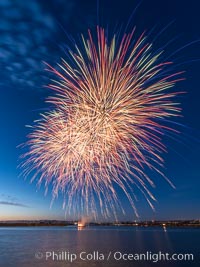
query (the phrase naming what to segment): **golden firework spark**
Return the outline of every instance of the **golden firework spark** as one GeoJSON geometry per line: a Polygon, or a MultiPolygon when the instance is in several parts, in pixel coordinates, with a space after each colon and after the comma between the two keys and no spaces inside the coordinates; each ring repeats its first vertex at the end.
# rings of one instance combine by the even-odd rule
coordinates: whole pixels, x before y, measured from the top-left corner
{"type": "Polygon", "coordinates": [[[73,65],[63,59],[58,70],[48,65],[48,69],[56,75],[58,79],[48,86],[57,93],[46,101],[54,105],[54,110],[46,113],[35,124],[27,142],[28,152],[23,155],[25,159],[22,165],[25,176],[34,173],[32,180],[37,178],[40,185],[44,180],[46,185],[53,184],[53,199],[62,191],[64,195],[64,205],[68,213],[91,215],[96,216],[99,212],[105,216],[116,215],[118,209],[124,210],[116,191],[117,187],[123,190],[137,216],[137,210],[134,203],[134,189],[136,185],[141,191],[153,209],[152,201],[154,198],[148,188],[154,185],[152,180],[145,173],[146,166],[164,176],[160,169],[163,163],[161,154],[166,150],[161,138],[165,130],[173,130],[165,125],[164,120],[170,117],[178,116],[180,109],[175,100],[177,93],[170,90],[180,78],[176,78],[180,73],[168,74],[167,69],[171,62],[160,62],[160,53],[152,54],[152,45],[146,42],[146,38],[143,33],[137,41],[133,40],[134,30],[129,34],[123,36],[119,44],[115,35],[109,43],[103,28],[97,28],[97,38],[92,37],[92,33],[88,30],[88,40],[83,37],[81,47],[75,45],[75,52],[69,51],[73,65]]]}

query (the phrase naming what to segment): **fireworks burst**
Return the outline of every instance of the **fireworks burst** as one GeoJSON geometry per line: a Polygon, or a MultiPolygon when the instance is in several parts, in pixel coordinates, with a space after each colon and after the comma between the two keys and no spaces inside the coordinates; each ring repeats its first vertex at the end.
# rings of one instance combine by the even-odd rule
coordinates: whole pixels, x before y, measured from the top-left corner
{"type": "Polygon", "coordinates": [[[119,39],[115,35],[110,42],[106,36],[104,29],[97,27],[97,38],[88,30],[88,38],[82,37],[82,46],[75,45],[75,51],[68,50],[71,61],[67,62],[63,58],[58,70],[48,65],[48,70],[56,74],[58,79],[48,86],[57,93],[46,100],[54,105],[54,109],[42,115],[33,127],[33,131],[29,134],[27,144],[28,152],[23,155],[25,160],[22,164],[25,176],[33,174],[32,180],[37,178],[40,185],[44,180],[46,186],[53,184],[53,200],[61,190],[64,196],[64,206],[68,213],[91,215],[97,216],[98,211],[105,216],[115,214],[119,208],[124,211],[116,191],[117,186],[124,192],[136,214],[134,190],[135,186],[139,188],[152,208],[154,198],[148,188],[154,185],[152,180],[145,173],[146,167],[154,170],[167,179],[161,171],[163,161],[161,154],[166,150],[161,138],[165,131],[173,130],[165,125],[164,119],[179,115],[180,109],[175,101],[176,92],[171,92],[170,88],[178,81],[182,79],[177,76],[182,73],[169,74],[168,69],[171,62],[160,63],[160,53],[152,54],[152,45],[147,42],[143,33],[138,40],[134,40],[134,30],[129,34],[125,34],[119,44],[119,39]]]}

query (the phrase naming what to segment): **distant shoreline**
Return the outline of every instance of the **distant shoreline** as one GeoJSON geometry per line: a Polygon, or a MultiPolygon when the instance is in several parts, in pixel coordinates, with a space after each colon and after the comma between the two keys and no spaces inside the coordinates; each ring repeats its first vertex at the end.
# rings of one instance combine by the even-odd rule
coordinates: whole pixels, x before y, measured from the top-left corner
{"type": "MultiPolygon", "coordinates": [[[[172,220],[170,221],[149,221],[129,222],[130,221],[124,222],[114,222],[100,223],[94,222],[86,223],[86,226],[123,226],[144,227],[174,227],[200,227],[200,220],[172,220]]],[[[25,220],[21,221],[0,221],[0,227],[28,227],[49,226],[77,226],[78,222],[76,221],[66,221],[50,220],[46,220],[28,221],[25,220]]]]}

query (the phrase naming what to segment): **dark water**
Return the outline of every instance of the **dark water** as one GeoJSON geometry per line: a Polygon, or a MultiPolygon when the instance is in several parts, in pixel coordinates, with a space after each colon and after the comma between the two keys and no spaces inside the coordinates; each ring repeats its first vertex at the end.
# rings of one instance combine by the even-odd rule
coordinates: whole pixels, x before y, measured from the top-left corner
{"type": "Polygon", "coordinates": [[[91,267],[109,266],[111,267],[120,266],[125,267],[129,266],[142,267],[148,267],[157,266],[161,267],[170,266],[174,267],[185,266],[200,266],[200,229],[190,228],[168,228],[165,232],[162,228],[140,227],[89,227],[79,231],[74,227],[18,227],[14,228],[0,228],[0,267],[58,267],[70,266],[91,267]],[[169,253],[170,257],[174,253],[178,254],[193,253],[194,260],[180,261],[168,260],[157,261],[157,253],[169,253]],[[139,261],[137,257],[139,253],[149,255],[149,260],[143,260],[139,261]],[[126,254],[130,254],[128,260],[126,254]],[[154,254],[153,259],[150,256],[154,254]],[[124,255],[124,258],[118,259],[124,255]],[[133,253],[136,258],[133,258],[133,253]],[[73,262],[69,262],[73,259],[73,262]]]}

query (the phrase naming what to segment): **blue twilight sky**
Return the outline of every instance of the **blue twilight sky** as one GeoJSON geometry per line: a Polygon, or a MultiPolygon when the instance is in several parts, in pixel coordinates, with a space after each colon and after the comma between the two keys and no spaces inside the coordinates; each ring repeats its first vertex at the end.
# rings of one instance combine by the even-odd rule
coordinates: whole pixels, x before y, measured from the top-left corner
{"type": "MultiPolygon", "coordinates": [[[[44,69],[43,60],[54,66],[64,55],[62,47],[69,42],[69,36],[79,39],[79,33],[85,33],[88,28],[94,29],[98,21],[103,27],[108,27],[110,32],[118,30],[122,24],[124,28],[139,1],[129,0],[118,1],[110,0],[99,0],[99,8],[97,8],[97,1],[91,0],[37,0],[24,1],[18,0],[0,0],[0,69],[1,73],[0,84],[0,180],[0,220],[15,219],[64,219],[65,215],[62,209],[62,195],[50,209],[51,197],[51,191],[44,197],[44,187],[37,188],[36,184],[19,177],[20,172],[17,168],[21,151],[17,146],[26,141],[26,136],[29,131],[24,125],[30,124],[39,117],[39,113],[47,109],[48,105],[44,101],[50,92],[44,87],[51,77],[44,69]]],[[[178,121],[184,126],[177,127],[183,132],[172,139],[166,136],[163,141],[168,148],[168,153],[163,156],[165,160],[165,173],[173,182],[176,186],[176,190],[172,189],[162,178],[147,170],[148,175],[154,179],[157,188],[151,189],[157,200],[155,204],[156,212],[152,211],[139,192],[135,192],[138,198],[137,206],[141,219],[181,219],[200,218],[200,196],[199,192],[200,182],[199,158],[200,148],[199,138],[200,128],[200,106],[199,102],[200,96],[200,41],[200,18],[199,14],[200,4],[198,0],[170,0],[166,1],[154,0],[143,0],[130,20],[129,30],[136,24],[138,35],[146,29],[149,34],[149,40],[154,42],[155,51],[166,44],[164,59],[169,57],[177,64],[176,69],[186,71],[185,76],[186,80],[178,84],[176,89],[188,92],[178,100],[182,103],[184,117],[178,121]]],[[[123,220],[135,219],[134,215],[127,204],[127,214],[118,218],[123,220]]],[[[126,201],[119,191],[119,196],[126,207],[126,201]]],[[[72,219],[68,214],[65,219],[72,219]]]]}

